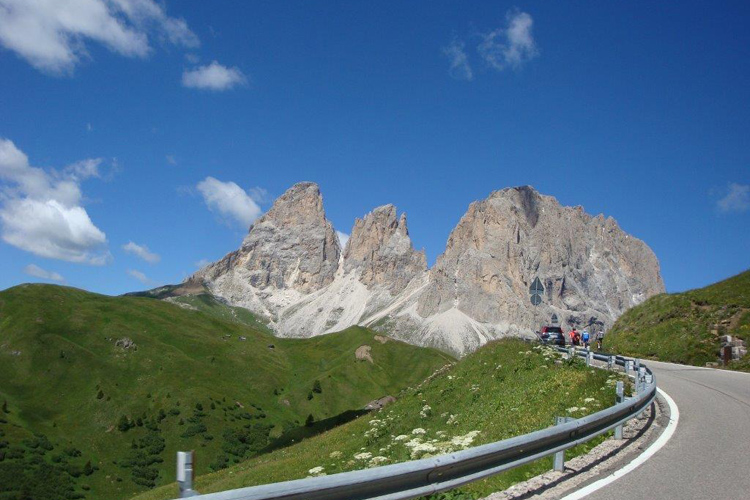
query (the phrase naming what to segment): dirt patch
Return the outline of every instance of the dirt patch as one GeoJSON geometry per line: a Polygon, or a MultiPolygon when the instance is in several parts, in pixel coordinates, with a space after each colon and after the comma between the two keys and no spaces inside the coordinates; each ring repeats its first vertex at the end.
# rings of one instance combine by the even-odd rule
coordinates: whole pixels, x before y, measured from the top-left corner
{"type": "Polygon", "coordinates": [[[382,344],[384,344],[391,340],[390,338],[379,335],[376,335],[375,334],[374,339],[382,344]]]}
{"type": "Polygon", "coordinates": [[[368,361],[374,364],[371,354],[371,346],[367,345],[363,345],[358,347],[355,352],[355,356],[356,360],[361,361],[368,361]]]}

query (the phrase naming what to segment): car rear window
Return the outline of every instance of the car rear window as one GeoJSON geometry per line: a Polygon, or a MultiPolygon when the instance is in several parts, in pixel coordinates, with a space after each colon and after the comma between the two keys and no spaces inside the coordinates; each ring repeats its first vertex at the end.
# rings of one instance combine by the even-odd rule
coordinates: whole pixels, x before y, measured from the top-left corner
{"type": "Polygon", "coordinates": [[[561,327],[549,326],[544,328],[544,331],[548,333],[563,333],[561,327]]]}

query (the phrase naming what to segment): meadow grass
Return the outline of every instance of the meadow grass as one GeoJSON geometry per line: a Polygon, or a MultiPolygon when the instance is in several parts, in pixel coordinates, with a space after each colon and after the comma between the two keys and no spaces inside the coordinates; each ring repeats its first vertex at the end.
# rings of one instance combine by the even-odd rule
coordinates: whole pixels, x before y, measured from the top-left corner
{"type": "MultiPolygon", "coordinates": [[[[601,410],[615,402],[614,386],[618,375],[587,367],[580,361],[566,362],[551,348],[530,345],[517,340],[504,340],[490,343],[421,385],[411,387],[403,392],[399,400],[381,410],[289,447],[256,457],[225,470],[197,477],[197,490],[206,493],[248,486],[354,470],[433,456],[508,438],[550,426],[557,415],[579,417],[601,410]]],[[[443,496],[447,498],[475,498],[499,490],[551,468],[551,459],[544,459],[492,478],[471,484],[443,496]]],[[[138,496],[136,500],[154,500],[174,498],[177,486],[169,485],[138,496]]],[[[596,440],[569,452],[569,456],[586,451],[600,440],[596,440]]]]}
{"type": "Polygon", "coordinates": [[[303,427],[310,414],[317,422],[363,406],[368,402],[419,382],[453,359],[448,354],[395,341],[377,342],[372,331],[358,327],[311,339],[280,339],[253,325],[249,316],[220,310],[223,304],[209,301],[201,311],[189,310],[160,300],[138,297],[109,297],[66,287],[43,285],[22,285],[0,292],[0,404],[5,403],[9,412],[0,411],[0,492],[16,495],[25,484],[44,483],[43,476],[58,485],[60,493],[35,490],[26,493],[47,500],[82,495],[91,500],[127,498],[150,487],[171,482],[174,477],[174,457],[177,450],[199,449],[197,472],[201,474],[242,461],[270,445],[280,434],[303,427]],[[355,349],[370,344],[373,363],[355,360],[355,349]],[[35,442],[35,435],[43,435],[54,448],[49,450],[35,442]],[[91,474],[76,474],[89,462],[96,469],[91,474]],[[134,344],[125,349],[123,342],[126,338],[134,344]]]}
{"type": "MultiPolygon", "coordinates": [[[[627,311],[620,317],[605,338],[605,348],[609,351],[636,357],[700,366],[718,360],[720,345],[719,336],[726,334],[750,341],[750,270],[707,287],[682,293],[658,295],[627,311]]],[[[749,362],[745,360],[731,363],[730,368],[750,371],[749,362]]]]}

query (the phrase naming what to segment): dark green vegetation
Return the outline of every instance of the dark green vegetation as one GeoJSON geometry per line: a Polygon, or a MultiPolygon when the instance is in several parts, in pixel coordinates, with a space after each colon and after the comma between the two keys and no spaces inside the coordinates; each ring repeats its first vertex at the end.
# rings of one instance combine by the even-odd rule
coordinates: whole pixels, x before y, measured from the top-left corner
{"type": "MultiPolygon", "coordinates": [[[[642,304],[631,309],[621,316],[605,338],[605,348],[610,351],[632,356],[693,365],[701,365],[718,360],[720,346],[719,335],[733,335],[750,342],[750,270],[736,276],[704,288],[676,294],[662,294],[651,298],[642,304]]],[[[732,363],[730,367],[750,371],[750,365],[746,359],[732,363]]]]}
{"type": "Polygon", "coordinates": [[[304,340],[278,339],[252,324],[251,317],[229,312],[223,304],[200,297],[179,297],[194,302],[195,311],[162,301],[140,297],[108,297],[66,287],[39,285],[23,285],[0,292],[0,403],[6,402],[7,413],[0,409],[0,500],[27,498],[54,500],[84,495],[88,499],[120,499],[174,480],[175,451],[198,449],[197,474],[204,474],[245,460],[298,429],[306,436],[325,429],[318,425],[387,394],[397,395],[402,388],[420,382],[452,359],[442,353],[393,341],[379,343],[368,329],[358,328],[304,340]],[[373,363],[354,359],[357,347],[370,344],[373,363]],[[309,428],[304,426],[309,414],[315,420],[309,428]]]}
{"type": "MultiPolygon", "coordinates": [[[[424,383],[405,390],[397,401],[376,413],[372,413],[295,445],[253,458],[228,469],[197,477],[197,490],[206,493],[321,474],[329,474],[426,457],[515,436],[551,425],[555,416],[569,415],[579,417],[599,410],[614,403],[616,376],[605,371],[586,367],[581,361],[565,362],[550,348],[530,345],[517,340],[505,340],[489,344],[424,383]]],[[[550,469],[552,459],[545,459],[483,481],[467,485],[440,498],[477,498],[550,469]]],[[[172,498],[177,486],[170,485],[139,495],[137,500],[154,500],[172,498]]],[[[570,453],[581,453],[599,441],[595,441],[570,453]]]]}

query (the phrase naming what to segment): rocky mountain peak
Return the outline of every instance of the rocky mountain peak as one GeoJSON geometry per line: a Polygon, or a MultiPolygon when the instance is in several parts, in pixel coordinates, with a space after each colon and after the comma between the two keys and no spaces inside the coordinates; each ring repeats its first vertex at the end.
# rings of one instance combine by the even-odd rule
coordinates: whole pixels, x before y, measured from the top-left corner
{"type": "Polygon", "coordinates": [[[321,192],[317,184],[310,182],[303,182],[294,185],[275,201],[272,207],[252,225],[239,250],[228,255],[220,261],[199,273],[204,280],[212,281],[226,289],[238,288],[236,293],[245,292],[243,285],[262,290],[268,288],[284,290],[292,289],[305,294],[319,289],[332,282],[338,266],[341,249],[332,224],[326,219],[321,192]]]}
{"type": "Polygon", "coordinates": [[[433,346],[461,355],[494,338],[509,335],[529,335],[556,314],[562,326],[588,326],[595,329],[607,328],[627,309],[664,290],[657,259],[647,244],[624,232],[612,217],[590,216],[580,207],[563,207],[554,197],[540,194],[532,186],[508,187],[472,203],[451,233],[445,251],[428,271],[424,252],[414,250],[405,218],[392,204],[380,206],[355,221],[343,257],[333,226],[326,218],[319,187],[313,183],[297,183],[275,201],[270,210],[253,224],[240,249],[197,273],[190,279],[232,304],[242,306],[267,317],[279,335],[305,337],[340,330],[357,323],[384,329],[388,334],[416,344],[433,346]],[[537,276],[545,287],[541,305],[534,307],[529,301],[529,286],[537,276]]]}
{"type": "MultiPolygon", "coordinates": [[[[593,324],[596,328],[610,325],[625,310],[650,296],[664,291],[657,260],[652,251],[641,241],[624,233],[612,220],[589,216],[581,207],[563,207],[554,197],[542,195],[529,186],[494,191],[487,199],[472,203],[450,236],[448,246],[431,271],[429,283],[419,300],[417,310],[421,317],[441,315],[455,319],[459,314],[502,334],[517,334],[537,328],[554,313],[564,326],[593,324]],[[542,305],[534,307],[529,304],[528,287],[537,276],[546,288],[542,305]]],[[[483,342],[482,336],[474,333],[475,327],[467,322],[467,337],[453,340],[462,348],[472,349],[483,342]]]]}
{"type": "Polygon", "coordinates": [[[360,281],[367,286],[380,285],[394,292],[402,291],[414,277],[426,271],[427,267],[425,253],[414,250],[408,231],[406,213],[398,217],[396,207],[391,204],[378,207],[360,219],[356,219],[344,255],[344,269],[348,272],[352,271],[360,273],[360,281]]]}

